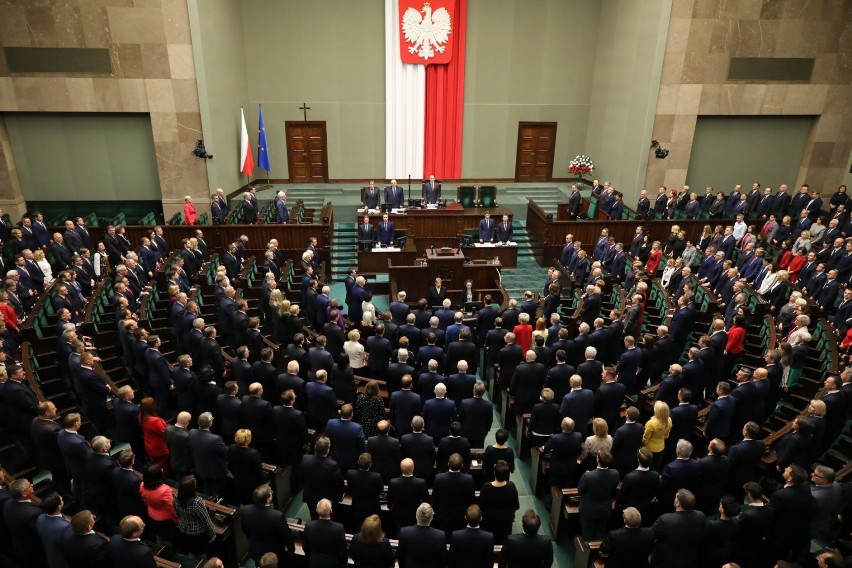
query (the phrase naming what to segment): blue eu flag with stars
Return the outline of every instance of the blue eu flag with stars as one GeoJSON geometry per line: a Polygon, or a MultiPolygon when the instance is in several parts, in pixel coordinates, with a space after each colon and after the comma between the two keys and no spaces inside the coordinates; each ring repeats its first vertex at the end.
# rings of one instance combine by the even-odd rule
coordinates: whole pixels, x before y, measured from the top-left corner
{"type": "Polygon", "coordinates": [[[269,159],[268,148],[262,106],[259,104],[259,118],[258,151],[258,167],[267,171],[267,172],[271,171],[269,159]]]}

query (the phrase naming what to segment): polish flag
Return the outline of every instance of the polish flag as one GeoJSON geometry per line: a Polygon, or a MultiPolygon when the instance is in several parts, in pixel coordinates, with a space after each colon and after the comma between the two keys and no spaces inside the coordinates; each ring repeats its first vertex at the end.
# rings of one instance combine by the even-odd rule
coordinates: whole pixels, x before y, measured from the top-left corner
{"type": "Polygon", "coordinates": [[[254,165],[253,157],[249,140],[243,108],[241,108],[241,123],[240,146],[240,171],[246,175],[251,176],[253,171],[254,165]]]}

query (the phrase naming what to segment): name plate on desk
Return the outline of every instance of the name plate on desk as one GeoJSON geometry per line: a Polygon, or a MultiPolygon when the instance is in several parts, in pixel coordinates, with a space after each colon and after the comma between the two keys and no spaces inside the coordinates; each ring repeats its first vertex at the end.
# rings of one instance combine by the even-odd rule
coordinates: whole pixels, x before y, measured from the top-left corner
{"type": "Polygon", "coordinates": [[[373,215],[380,214],[380,209],[372,209],[360,208],[356,211],[360,214],[366,214],[373,215]]]}
{"type": "Polygon", "coordinates": [[[516,247],[518,246],[516,242],[510,242],[503,243],[474,243],[474,247],[484,248],[509,247],[513,246],[516,247]]]}
{"type": "Polygon", "coordinates": [[[371,248],[371,252],[401,252],[401,249],[398,247],[381,247],[377,246],[372,249],[371,248]]]}
{"type": "Polygon", "coordinates": [[[426,209],[431,210],[437,210],[438,208],[438,204],[427,204],[426,207],[426,209]]]}
{"type": "Polygon", "coordinates": [[[399,208],[401,209],[391,209],[391,213],[394,214],[404,214],[408,211],[404,208],[399,208]]]}

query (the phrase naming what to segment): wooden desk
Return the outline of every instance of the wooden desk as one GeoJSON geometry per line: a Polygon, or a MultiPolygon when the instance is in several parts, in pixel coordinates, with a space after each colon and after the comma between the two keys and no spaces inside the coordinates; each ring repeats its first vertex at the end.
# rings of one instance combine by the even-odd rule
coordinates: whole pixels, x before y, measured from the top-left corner
{"type": "MultiPolygon", "coordinates": [[[[468,230],[478,230],[480,220],[484,218],[485,211],[490,211],[492,219],[495,219],[495,223],[501,220],[503,214],[508,215],[511,221],[514,213],[508,208],[500,207],[490,209],[484,208],[462,208],[459,204],[455,203],[439,209],[408,209],[406,213],[398,214],[389,213],[389,220],[393,222],[396,230],[404,230],[409,237],[454,237],[468,230]]],[[[382,220],[382,214],[369,214],[371,224],[375,226],[382,220]]],[[[364,216],[363,211],[357,216],[356,225],[360,224],[364,216]]]]}
{"type": "Polygon", "coordinates": [[[391,250],[383,249],[374,249],[370,251],[358,251],[358,269],[359,273],[387,273],[389,260],[398,265],[414,265],[418,255],[413,243],[409,239],[404,250],[400,250],[395,248],[391,250]]]}
{"type": "Polygon", "coordinates": [[[450,257],[443,257],[427,262],[427,266],[415,265],[397,266],[388,259],[388,271],[391,281],[395,283],[396,290],[403,290],[407,292],[409,298],[425,298],[436,276],[440,276],[444,282],[444,286],[449,290],[463,290],[465,280],[471,279],[475,289],[480,290],[495,288],[499,279],[499,270],[503,266],[480,262],[464,263],[464,258],[462,254],[458,253],[450,257]]]}

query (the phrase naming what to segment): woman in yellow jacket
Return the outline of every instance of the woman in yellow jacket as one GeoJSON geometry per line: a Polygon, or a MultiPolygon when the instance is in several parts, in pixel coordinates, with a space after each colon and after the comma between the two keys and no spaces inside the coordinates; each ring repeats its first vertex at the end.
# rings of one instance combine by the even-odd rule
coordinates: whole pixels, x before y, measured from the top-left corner
{"type": "Polygon", "coordinates": [[[661,464],[663,451],[665,447],[665,442],[669,435],[672,428],[672,422],[670,416],[669,406],[664,401],[656,401],[654,405],[654,416],[646,423],[643,438],[643,446],[653,453],[652,469],[659,470],[661,464]]]}

